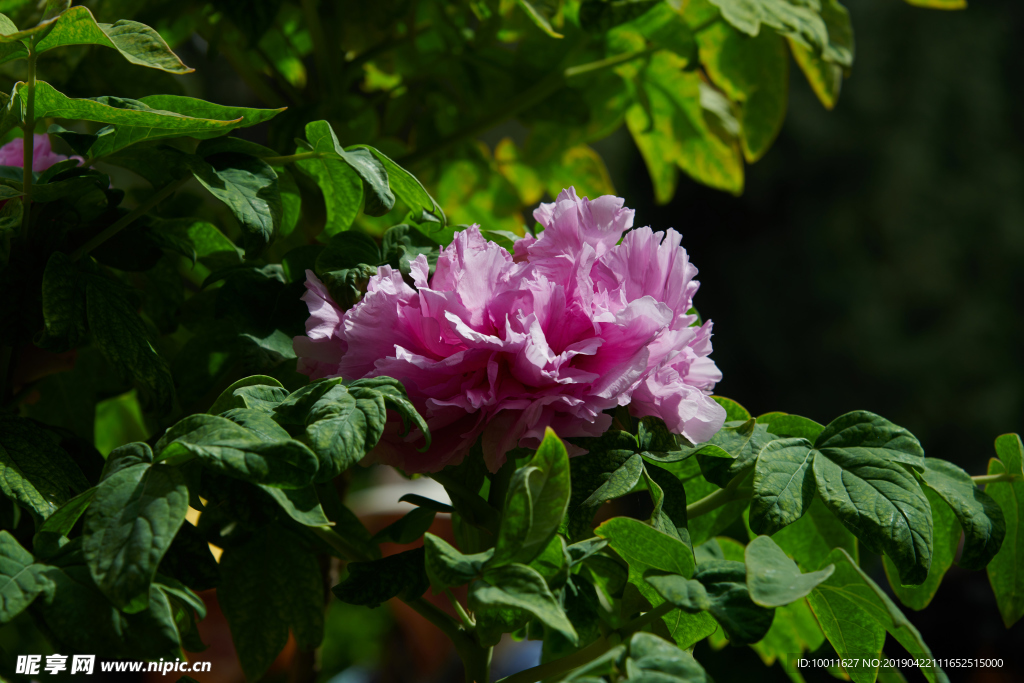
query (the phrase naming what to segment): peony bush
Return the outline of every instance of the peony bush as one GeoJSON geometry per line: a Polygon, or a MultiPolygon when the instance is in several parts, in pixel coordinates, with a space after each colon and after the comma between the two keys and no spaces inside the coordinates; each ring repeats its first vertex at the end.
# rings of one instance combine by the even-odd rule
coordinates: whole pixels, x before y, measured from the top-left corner
{"type": "Polygon", "coordinates": [[[713,393],[722,376],[711,357],[712,323],[696,313],[697,272],[678,232],[668,226],[634,227],[634,212],[612,193],[603,160],[588,144],[625,125],[647,165],[658,201],[671,199],[679,171],[712,187],[740,193],[744,166],[763,156],[783,123],[790,54],[822,103],[831,108],[853,56],[849,15],[839,3],[702,2],[422,2],[360,6],[292,0],[157,4],[4,2],[0,22],[0,64],[13,81],[0,120],[0,674],[20,682],[48,675],[108,674],[140,661],[191,680],[307,681],[334,677],[352,650],[381,651],[372,627],[388,604],[418,655],[406,677],[424,681],[449,654],[420,629],[445,636],[467,682],[490,683],[496,651],[534,652],[499,681],[707,683],[700,645],[748,647],[798,681],[805,662],[829,663],[835,676],[867,683],[916,668],[931,683],[950,681],[945,669],[1001,667],[1002,659],[967,660],[932,651],[905,612],[927,608],[951,566],[985,572],[1007,629],[1024,615],[1018,556],[1024,486],[1024,447],[1018,434],[999,435],[987,472],[974,474],[930,455],[911,432],[868,410],[852,411],[825,423],[780,411],[753,415],[737,401],[713,393]],[[173,90],[191,70],[171,48],[223,55],[261,107],[218,104],[178,92],[139,94],[156,83],[173,90]],[[487,145],[476,137],[512,117],[530,128],[527,142],[487,145]],[[402,512],[383,524],[354,503],[369,491],[402,512]],[[114,9],[155,17],[155,28],[130,18],[105,16],[114,9]],[[910,656],[886,659],[895,641],[910,656]],[[377,488],[382,471],[401,483],[377,488]],[[118,93],[93,98],[93,83],[118,93]]]}

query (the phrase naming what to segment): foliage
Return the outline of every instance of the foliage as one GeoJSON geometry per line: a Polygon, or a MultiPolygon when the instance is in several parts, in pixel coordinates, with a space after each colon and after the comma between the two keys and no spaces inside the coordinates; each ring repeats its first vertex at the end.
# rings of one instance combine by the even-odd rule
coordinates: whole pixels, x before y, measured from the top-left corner
{"type": "Polygon", "coordinates": [[[33,145],[25,144],[24,168],[0,168],[0,288],[0,492],[0,625],[36,628],[55,647],[113,658],[171,659],[202,648],[194,624],[206,614],[197,592],[216,588],[247,678],[260,679],[293,633],[300,649],[318,648],[324,635],[325,556],[346,564],[332,595],[359,607],[402,599],[452,638],[471,680],[486,681],[490,649],[504,633],[543,641],[545,663],[506,678],[507,683],[542,680],[708,680],[688,649],[707,637],[753,647],[767,659],[823,646],[859,658],[844,673],[859,683],[878,676],[860,657],[881,653],[887,633],[921,661],[928,681],[948,680],[904,613],[860,567],[860,548],[883,555],[895,595],[912,610],[929,604],[964,535],[963,568],[987,571],[1007,627],[1023,615],[1020,561],[1024,448],[1016,434],[999,437],[988,474],[973,477],[951,464],[930,457],[910,432],[866,410],[847,413],[825,425],[780,412],[754,417],[735,401],[717,398],[730,421],[705,443],[689,444],[659,421],[612,408],[614,429],[570,444],[588,453],[570,461],[565,443],[549,428],[538,448],[487,474],[474,456],[433,476],[447,487],[452,506],[422,499],[406,518],[371,537],[333,484],[374,449],[392,419],[431,438],[400,382],[391,378],[306,380],[296,369],[291,337],[303,333],[302,283],[307,269],[319,274],[340,306],[354,305],[377,267],[388,263],[405,275],[418,254],[432,262],[468,216],[485,223],[487,237],[508,249],[519,235],[518,210],[571,179],[595,195],[609,186],[601,160],[588,145],[625,123],[647,162],[659,200],[671,198],[678,169],[711,186],[739,192],[744,168],[767,151],[785,115],[790,52],[826,106],[833,106],[854,45],[847,12],[835,1],[797,3],[784,0],[515,2],[333,4],[227,1],[163,8],[158,31],[131,19],[102,24],[88,7],[50,0],[39,15],[35,2],[11,2],[12,18],[0,14],[0,61],[26,70],[3,102],[0,131],[32,138],[41,126],[81,158],[33,170],[33,145]],[[218,105],[179,94],[79,97],[37,77],[52,67],[58,84],[90,61],[77,46],[100,45],[130,64],[176,75],[189,70],[170,48],[195,31],[228,55],[270,110],[218,105]],[[101,453],[95,448],[97,407],[113,399],[142,417],[143,438],[101,453]],[[483,148],[472,139],[487,127],[514,116],[531,127],[526,142],[483,148]],[[643,520],[618,515],[593,526],[601,506],[636,492],[650,501],[643,520]],[[427,532],[436,512],[450,513],[459,532],[456,545],[427,532]],[[269,148],[228,133],[260,124],[269,126],[269,148]],[[423,598],[430,589],[447,592],[458,620],[423,598]],[[749,527],[749,544],[715,537],[737,521],[749,527]],[[380,543],[411,544],[424,545],[383,557],[380,543]],[[123,206],[133,177],[135,209],[123,206]],[[465,606],[449,590],[465,586],[465,606]],[[403,20],[377,23],[380,12],[403,20]]]}

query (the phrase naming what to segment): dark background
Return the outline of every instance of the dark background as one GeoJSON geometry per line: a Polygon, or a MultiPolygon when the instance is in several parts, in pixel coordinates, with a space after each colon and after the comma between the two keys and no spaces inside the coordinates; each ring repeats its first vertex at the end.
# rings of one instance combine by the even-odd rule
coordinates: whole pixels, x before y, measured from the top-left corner
{"type": "MultiPolygon", "coordinates": [[[[791,72],[790,107],[781,136],[763,160],[748,168],[745,194],[737,198],[683,180],[672,203],[657,207],[643,162],[628,141],[608,140],[602,145],[617,189],[637,211],[636,224],[677,228],[700,273],[696,307],[715,322],[714,358],[725,376],[717,391],[744,404],[754,414],[778,409],[826,422],[849,410],[871,409],[918,435],[928,455],[953,461],[973,474],[984,474],[998,434],[1024,431],[1024,3],[1013,0],[974,1],[966,12],[933,12],[890,0],[852,0],[848,4],[857,40],[855,63],[834,111],[824,111],[795,66],[791,72]]],[[[916,614],[904,607],[936,657],[1003,657],[1001,670],[947,671],[952,681],[1024,681],[1024,623],[1004,629],[984,573],[952,568],[930,607],[916,614]]],[[[737,648],[715,655],[702,645],[695,654],[718,680],[787,680],[777,665],[766,671],[752,651],[737,648]],[[747,676],[736,669],[750,663],[747,676]]],[[[871,574],[887,587],[879,562],[871,574]]],[[[891,637],[886,652],[897,657],[891,637]]],[[[914,670],[907,680],[925,680],[914,670]]]]}

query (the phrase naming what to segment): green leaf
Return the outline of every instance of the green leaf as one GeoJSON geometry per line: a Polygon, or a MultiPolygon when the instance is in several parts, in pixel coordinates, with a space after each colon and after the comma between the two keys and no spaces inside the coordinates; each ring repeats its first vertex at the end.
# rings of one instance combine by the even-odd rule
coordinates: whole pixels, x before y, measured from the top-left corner
{"type": "MultiPolygon", "coordinates": [[[[223,121],[197,118],[156,110],[138,101],[116,98],[81,99],[69,98],[44,81],[37,81],[35,92],[35,114],[37,118],[59,118],[89,121],[127,127],[114,129],[110,134],[116,138],[128,137],[131,141],[114,148],[119,148],[143,139],[188,135],[194,133],[218,131],[226,132],[235,127],[238,121],[223,121]]],[[[14,93],[19,106],[27,106],[28,90],[24,82],[15,85],[14,93]]]]}
{"type": "Polygon", "coordinates": [[[840,448],[851,454],[871,454],[921,470],[925,467],[924,451],[917,439],[909,431],[867,411],[854,411],[835,419],[826,426],[814,443],[818,450],[833,448],[840,448]]]}
{"type": "Polygon", "coordinates": [[[682,650],[653,634],[640,631],[634,634],[630,640],[630,659],[626,662],[627,671],[634,666],[642,672],[639,676],[630,675],[629,680],[668,683],[711,683],[711,679],[689,652],[682,650]]]}
{"type": "Polygon", "coordinates": [[[957,10],[967,8],[966,0],[906,0],[908,4],[921,7],[944,10],[957,10]]]}
{"type": "Polygon", "coordinates": [[[586,506],[594,506],[630,493],[640,479],[644,469],[643,458],[638,454],[634,454],[620,467],[611,473],[606,482],[590,495],[581,505],[586,506]]]}
{"type": "Polygon", "coordinates": [[[425,561],[426,570],[431,583],[437,591],[452,586],[463,585],[481,577],[484,565],[490,560],[494,553],[493,548],[478,554],[464,555],[442,539],[430,533],[424,533],[425,561]]]}
{"type": "Polygon", "coordinates": [[[369,562],[352,562],[347,565],[348,576],[331,590],[339,600],[351,604],[375,607],[398,595],[407,600],[420,597],[427,589],[430,583],[424,568],[424,549],[421,547],[369,562]]]}
{"type": "Polygon", "coordinates": [[[161,460],[184,461],[193,456],[198,458],[204,466],[220,473],[254,483],[283,488],[300,488],[311,483],[319,465],[316,455],[300,442],[293,440],[273,442],[264,441],[248,430],[225,418],[207,415],[192,415],[175,424],[157,443],[156,450],[161,460]]]}
{"type": "Polygon", "coordinates": [[[25,550],[7,530],[1,530],[0,535],[0,624],[8,623],[32,603],[36,596],[52,589],[51,585],[45,574],[45,566],[35,564],[32,554],[25,550]]]}
{"type": "Polygon", "coordinates": [[[683,610],[694,613],[709,610],[711,602],[706,590],[701,582],[678,575],[654,573],[648,572],[644,579],[651,584],[662,598],[683,610]]]}
{"type": "Polygon", "coordinates": [[[318,274],[350,269],[360,265],[380,266],[384,261],[381,251],[376,242],[372,237],[362,232],[354,231],[347,231],[333,235],[317,258],[315,270],[318,274]]]}
{"type": "Polygon", "coordinates": [[[50,256],[43,271],[42,286],[42,306],[44,329],[39,345],[44,348],[58,352],[75,348],[81,343],[87,333],[85,309],[85,282],[76,266],[64,252],[55,251],[50,256]]]}
{"type": "Polygon", "coordinates": [[[325,121],[315,121],[307,124],[305,131],[307,138],[314,151],[327,157],[339,159],[352,168],[363,181],[365,201],[364,210],[369,216],[380,216],[385,214],[394,207],[395,198],[388,184],[388,174],[383,164],[367,149],[355,149],[348,151],[342,147],[329,123],[325,121]]]}
{"type": "Polygon", "coordinates": [[[326,526],[331,524],[321,505],[314,486],[290,489],[285,489],[264,485],[259,485],[261,489],[271,496],[280,506],[290,518],[306,526],[326,526]]]}
{"type": "Polygon", "coordinates": [[[31,420],[15,417],[5,412],[0,414],[0,492],[37,515],[44,520],[74,496],[74,492],[83,492],[89,488],[89,483],[75,463],[59,445],[59,438],[52,432],[44,429],[31,420]]]}
{"type": "Polygon", "coordinates": [[[1007,472],[1018,477],[1024,477],[1024,446],[1018,434],[1003,434],[995,440],[995,448],[997,456],[1004,465],[1007,472]]]}
{"type": "Polygon", "coordinates": [[[298,160],[296,166],[315,181],[323,193],[327,216],[323,232],[330,237],[349,229],[359,212],[363,199],[363,184],[358,174],[346,162],[330,157],[323,156],[315,158],[298,160]]]}
{"type": "Polygon", "coordinates": [[[824,429],[823,425],[804,417],[780,412],[770,412],[756,417],[757,424],[765,424],[769,433],[782,437],[803,438],[813,443],[824,429]]]}
{"type": "Polygon", "coordinates": [[[734,27],[753,38],[761,34],[760,27],[762,23],[774,29],[779,33],[807,45],[822,50],[828,43],[828,33],[823,20],[816,11],[818,4],[795,2],[788,0],[711,0],[712,3],[720,8],[723,18],[734,27]]]}
{"type": "Polygon", "coordinates": [[[542,441],[532,459],[513,474],[506,499],[493,559],[489,567],[509,562],[529,563],[546,548],[559,528],[568,509],[571,491],[569,458],[565,446],[552,429],[548,428],[542,441]]]}
{"type": "Polygon", "coordinates": [[[770,30],[746,36],[723,23],[718,23],[697,34],[701,62],[711,79],[739,108],[740,140],[745,158],[750,163],[757,161],[766,153],[781,129],[787,107],[789,61],[785,41],[770,30]]]}
{"type": "MultiPolygon", "coordinates": [[[[691,543],[696,547],[720,534],[748,509],[748,500],[739,499],[728,503],[700,516],[688,520],[687,525],[691,543]]],[[[697,501],[719,490],[719,487],[705,479],[696,458],[681,461],[672,471],[684,486],[687,501],[697,501]]]]}
{"type": "Polygon", "coordinates": [[[83,536],[83,553],[98,588],[119,608],[128,613],[137,612],[147,608],[151,584],[160,562],[185,518],[188,507],[188,491],[184,477],[177,468],[159,465],[139,464],[118,471],[101,482],[85,518],[83,536]]]}
{"type": "Polygon", "coordinates": [[[229,106],[180,95],[158,94],[142,97],[138,101],[156,110],[173,113],[194,118],[230,122],[231,127],[193,133],[188,136],[198,139],[208,139],[224,134],[233,129],[250,127],[269,121],[285,110],[285,108],[273,109],[265,109],[229,106]]]}
{"type": "Polygon", "coordinates": [[[156,30],[138,22],[121,19],[113,24],[98,24],[89,9],[83,6],[76,6],[62,13],[44,38],[36,42],[35,51],[40,53],[56,48],[74,45],[98,45],[115,49],[128,61],[134,64],[176,74],[186,74],[195,71],[182,63],[156,30]]]}
{"type": "Polygon", "coordinates": [[[207,412],[212,415],[218,415],[234,408],[249,408],[263,410],[269,412],[279,403],[287,397],[288,393],[277,379],[263,375],[254,375],[236,381],[223,391],[207,412]]]}
{"type": "Polygon", "coordinates": [[[581,28],[588,33],[601,34],[607,33],[610,29],[638,18],[656,6],[664,4],[659,0],[583,0],[580,5],[579,12],[579,20],[581,28]]]}
{"type": "MultiPolygon", "coordinates": [[[[828,509],[822,501],[816,497],[809,507],[805,515],[797,521],[775,533],[772,537],[775,542],[806,571],[815,571],[824,566],[829,555],[834,548],[841,547],[854,557],[858,556],[857,539],[828,509]]],[[[751,531],[751,537],[757,536],[751,531]]]]}
{"type": "Polygon", "coordinates": [[[470,608],[475,611],[486,608],[498,608],[519,609],[529,612],[546,626],[558,632],[574,644],[578,644],[578,636],[572,624],[549,589],[543,577],[535,570],[525,565],[513,563],[485,570],[482,580],[475,581],[470,586],[468,599],[470,608]]]}
{"type": "Polygon", "coordinates": [[[934,666],[934,657],[922,640],[919,632],[878,585],[869,578],[843,549],[837,547],[828,558],[836,567],[832,576],[813,590],[807,599],[827,638],[841,658],[848,657],[858,665],[846,669],[855,683],[872,683],[875,679],[877,669],[862,665],[864,661],[880,657],[886,630],[915,658],[923,662],[922,672],[930,683],[948,683],[948,678],[941,668],[934,666]]]}
{"type": "MultiPolygon", "coordinates": [[[[1024,615],[1024,522],[1024,481],[1017,480],[1009,483],[1003,482],[986,485],[985,492],[996,502],[1003,512],[1006,530],[1005,537],[999,551],[987,565],[987,572],[1003,622],[1008,629],[1024,615]]],[[[1001,454],[1010,462],[1005,462],[994,458],[989,461],[988,474],[993,475],[1016,472],[1021,464],[1013,449],[1005,449],[1001,454]]]]}
{"type": "Polygon", "coordinates": [[[415,542],[423,536],[432,526],[437,511],[426,507],[418,507],[413,510],[375,534],[373,538],[374,543],[387,542],[405,545],[415,542]]]}
{"type": "MultiPolygon", "coordinates": [[[[640,521],[624,517],[618,517],[606,521],[595,529],[595,533],[608,541],[610,546],[628,565],[628,581],[655,607],[665,601],[654,587],[644,579],[649,573],[664,573],[677,574],[687,578],[692,577],[695,569],[693,551],[679,539],[656,530],[640,521]]],[[[715,630],[714,621],[708,615],[678,612],[667,615],[663,620],[679,647],[689,647],[715,630]]]]}
{"type": "Polygon", "coordinates": [[[710,604],[708,610],[722,627],[727,639],[736,644],[749,644],[761,640],[769,630],[774,616],[774,610],[757,605],[752,600],[746,584],[746,570],[743,563],[726,560],[714,560],[701,563],[693,578],[703,584],[710,604]]]}
{"type": "Polygon", "coordinates": [[[243,229],[246,258],[258,256],[274,237],[283,217],[283,208],[276,174],[270,166],[257,157],[231,152],[225,152],[209,156],[203,161],[194,161],[193,172],[200,183],[231,210],[243,229]]]}
{"type": "Polygon", "coordinates": [[[397,198],[403,202],[414,212],[427,213],[439,220],[441,226],[447,225],[447,219],[441,207],[415,176],[375,148],[368,146],[356,145],[356,149],[363,148],[369,151],[383,166],[386,172],[389,185],[397,198]]]}
{"type": "Polygon", "coordinates": [[[815,452],[806,438],[787,438],[768,443],[761,452],[756,462],[753,481],[753,496],[750,509],[749,524],[752,531],[757,534],[772,534],[801,518],[815,497],[815,480],[812,465],[815,452]]]}
{"type": "Polygon", "coordinates": [[[155,584],[150,587],[149,608],[135,614],[125,614],[115,608],[94,584],[88,568],[83,564],[68,563],[60,566],[47,566],[44,571],[54,587],[54,591],[36,606],[48,630],[65,646],[74,651],[96,653],[98,657],[126,659],[133,656],[153,660],[162,658],[173,660],[181,654],[179,635],[171,606],[165,593],[155,584]]]}
{"type": "Polygon", "coordinates": [[[939,495],[928,487],[923,487],[924,492],[930,503],[933,522],[933,559],[926,578],[919,586],[905,586],[901,584],[896,566],[888,556],[883,556],[885,572],[893,591],[902,604],[915,610],[924,609],[933,599],[946,572],[952,565],[957,552],[961,536],[961,527],[952,511],[939,495]]]}
{"type": "MultiPolygon", "coordinates": [[[[965,471],[951,463],[934,458],[927,458],[922,476],[926,493],[931,489],[951,508],[964,532],[964,548],[958,564],[965,569],[976,570],[984,568],[998,552],[1006,535],[1006,521],[1001,508],[991,496],[979,488],[965,471]]],[[[933,504],[933,518],[935,518],[935,508],[933,504]]]]}
{"type": "Polygon", "coordinates": [[[302,650],[312,650],[323,640],[324,608],[322,575],[316,556],[303,546],[294,535],[276,525],[255,530],[245,545],[226,547],[220,562],[222,582],[218,592],[218,599],[230,626],[233,641],[247,679],[259,680],[286,644],[290,630],[302,650]]]}
{"type": "Polygon", "coordinates": [[[555,31],[551,25],[549,16],[543,11],[535,6],[535,3],[528,0],[515,0],[535,25],[548,35],[554,38],[562,38],[563,35],[555,31]]]}
{"type": "Polygon", "coordinates": [[[711,396],[722,408],[726,410],[726,422],[739,421],[745,422],[753,418],[748,410],[736,401],[722,396],[711,396]]]}
{"type": "Polygon", "coordinates": [[[827,427],[819,438],[813,464],[818,493],[829,509],[871,550],[888,555],[895,562],[904,585],[919,584],[925,580],[932,560],[932,523],[931,508],[917,481],[901,464],[885,458],[872,449],[863,448],[823,447],[822,443],[842,443],[838,437],[827,439],[829,432],[827,427]]]}
{"type": "Polygon", "coordinates": [[[75,524],[91,503],[96,493],[97,488],[93,487],[77,495],[65,503],[55,511],[38,527],[32,544],[38,549],[39,540],[49,534],[56,538],[69,535],[75,524]]]}
{"type": "Polygon", "coordinates": [[[644,476],[654,507],[650,520],[651,525],[661,531],[679,537],[685,544],[690,545],[687,515],[687,501],[685,487],[672,473],[655,465],[644,463],[644,476]]]}
{"type": "Polygon", "coordinates": [[[761,451],[772,441],[778,438],[774,435],[770,434],[765,426],[758,424],[751,418],[744,423],[723,428],[698,450],[696,456],[702,472],[707,480],[725,488],[734,477],[754,466],[761,451]],[[716,449],[726,452],[731,458],[720,457],[716,449]]]}
{"type": "Polygon", "coordinates": [[[160,356],[151,343],[149,330],[130,301],[127,291],[121,284],[100,276],[89,277],[86,289],[86,306],[88,323],[95,342],[106,359],[121,377],[127,381],[133,381],[142,391],[144,400],[151,403],[159,411],[169,411],[174,401],[174,385],[167,362],[160,356]]]}
{"type": "Polygon", "coordinates": [[[801,573],[795,562],[768,536],[757,536],[745,548],[746,582],[751,598],[755,603],[764,607],[780,607],[794,602],[806,596],[819,584],[826,580],[834,572],[834,565],[829,565],[819,571],[808,573],[801,573]]]}

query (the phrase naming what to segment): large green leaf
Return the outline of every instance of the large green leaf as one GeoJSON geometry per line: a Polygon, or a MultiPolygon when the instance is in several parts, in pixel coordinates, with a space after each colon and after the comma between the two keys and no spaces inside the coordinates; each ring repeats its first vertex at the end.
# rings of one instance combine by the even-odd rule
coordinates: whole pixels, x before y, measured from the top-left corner
{"type": "Polygon", "coordinates": [[[481,577],[484,565],[490,560],[494,553],[492,549],[477,554],[465,555],[440,538],[427,532],[424,536],[425,552],[425,565],[428,576],[435,589],[439,590],[447,587],[463,585],[481,577]]]}
{"type": "MultiPolygon", "coordinates": [[[[665,534],[640,521],[624,517],[616,517],[605,522],[595,529],[595,533],[608,541],[610,546],[628,565],[628,580],[654,607],[666,601],[645,578],[650,573],[664,573],[675,574],[688,578],[694,576],[695,564],[692,549],[676,537],[665,534]]],[[[714,631],[716,627],[714,621],[706,614],[691,614],[680,611],[668,614],[663,620],[679,646],[688,648],[714,631]]]]}
{"type": "MultiPolygon", "coordinates": [[[[188,135],[194,133],[219,131],[228,132],[240,122],[197,118],[156,110],[138,101],[115,98],[83,99],[69,98],[44,81],[37,81],[35,93],[35,114],[37,118],[61,118],[111,124],[118,127],[109,134],[131,140],[123,144],[114,145],[110,151],[144,139],[188,135]]],[[[15,87],[14,93],[21,108],[27,105],[28,90],[25,84],[19,82],[15,87]]]]}
{"type": "Polygon", "coordinates": [[[180,95],[158,94],[141,97],[138,101],[156,110],[173,113],[194,118],[230,122],[230,128],[196,132],[188,135],[197,139],[206,139],[226,133],[229,129],[250,127],[269,121],[285,110],[284,108],[274,109],[266,109],[231,106],[210,102],[200,99],[180,95]]]}
{"type": "Polygon", "coordinates": [[[894,424],[883,418],[867,411],[855,411],[841,416],[829,423],[814,442],[816,449],[840,448],[851,454],[871,454],[921,470],[925,467],[924,451],[917,439],[907,430],[894,424]]]}
{"type": "Polygon", "coordinates": [[[568,509],[571,491],[569,458],[565,446],[549,427],[543,440],[529,463],[515,472],[510,483],[495,549],[495,554],[490,566],[496,566],[509,562],[529,563],[546,548],[559,528],[568,509]]]}
{"type": "MultiPolygon", "coordinates": [[[[805,571],[816,571],[827,563],[827,559],[834,548],[841,547],[855,558],[859,556],[857,538],[832,514],[821,500],[816,497],[809,507],[806,514],[797,521],[772,535],[772,539],[805,571]]],[[[751,538],[757,535],[751,531],[751,538]]]]}
{"type": "Polygon", "coordinates": [[[368,562],[353,562],[348,565],[348,576],[331,590],[339,600],[351,604],[375,607],[398,595],[407,600],[420,597],[427,589],[430,583],[424,568],[424,548],[418,548],[368,562]]]}
{"type": "Polygon", "coordinates": [[[236,381],[223,391],[207,412],[212,415],[218,415],[234,408],[247,408],[263,410],[269,412],[289,395],[277,379],[263,375],[254,375],[236,381]]]}
{"type": "Polygon", "coordinates": [[[329,237],[349,229],[359,212],[363,201],[363,185],[360,177],[350,166],[342,160],[326,156],[319,156],[314,158],[300,160],[296,162],[300,170],[312,177],[322,191],[326,209],[326,222],[323,230],[329,237]]]}
{"type": "Polygon", "coordinates": [[[634,668],[640,672],[639,677],[631,674],[629,680],[669,683],[711,683],[711,679],[689,652],[683,650],[655,635],[641,631],[634,634],[630,640],[630,657],[626,665],[628,672],[634,668]]]}
{"type": "Polygon", "coordinates": [[[185,518],[188,507],[188,491],[183,474],[177,468],[161,465],[139,464],[118,471],[101,482],[85,518],[83,536],[83,553],[96,584],[115,606],[130,614],[147,608],[151,584],[160,562],[185,518]]]}
{"type": "Polygon", "coordinates": [[[745,548],[746,582],[751,598],[755,603],[764,607],[780,607],[794,602],[806,596],[818,585],[827,579],[834,572],[834,565],[829,565],[818,571],[802,574],[796,563],[768,536],[757,536],[745,548]]]}
{"type": "Polygon", "coordinates": [[[284,488],[300,488],[311,483],[319,465],[316,455],[305,445],[292,439],[273,442],[265,441],[252,432],[224,417],[205,415],[192,415],[177,423],[158,441],[155,449],[160,459],[180,463],[195,456],[207,467],[223,474],[255,483],[284,488]]]}
{"type": "Polygon", "coordinates": [[[933,522],[933,559],[926,578],[919,586],[905,586],[900,583],[898,572],[894,563],[888,556],[883,556],[885,572],[893,591],[902,604],[915,610],[924,609],[933,599],[946,572],[952,565],[959,546],[961,535],[961,527],[954,513],[936,492],[925,486],[924,492],[930,503],[933,522]]]}
{"type": "Polygon", "coordinates": [[[757,424],[755,420],[751,419],[740,424],[722,428],[696,452],[696,457],[705,478],[723,488],[736,476],[754,466],[761,451],[772,441],[778,438],[767,431],[766,426],[757,424]],[[720,450],[732,457],[721,457],[720,450]]]}
{"type": "Polygon", "coordinates": [[[305,129],[308,140],[314,151],[324,157],[341,160],[353,169],[363,181],[365,198],[364,211],[370,216],[379,216],[389,212],[394,205],[395,197],[388,184],[388,173],[383,165],[369,150],[358,148],[347,151],[342,147],[329,123],[325,121],[315,121],[308,124],[305,129]]]}
{"type": "Polygon", "coordinates": [[[611,473],[606,481],[583,502],[583,506],[594,506],[630,493],[640,479],[644,469],[643,458],[638,454],[634,454],[620,467],[611,473]]]}
{"type": "MultiPolygon", "coordinates": [[[[424,212],[433,216],[440,221],[440,226],[447,225],[447,219],[441,207],[437,202],[427,191],[419,180],[413,175],[374,147],[365,146],[368,151],[382,164],[387,174],[387,180],[394,195],[415,212],[424,212]]],[[[364,146],[356,146],[357,149],[364,146]]]]}
{"type": "Polygon", "coordinates": [[[29,606],[36,596],[50,589],[51,585],[45,574],[44,566],[36,564],[31,553],[24,549],[8,531],[2,530],[0,534],[0,624],[6,624],[29,606]]]}
{"type": "Polygon", "coordinates": [[[769,412],[761,415],[756,418],[757,423],[766,425],[767,431],[780,437],[803,438],[813,443],[824,429],[824,426],[808,418],[781,412],[769,412]]]}
{"type": "Polygon", "coordinates": [[[174,385],[168,365],[151,344],[149,330],[131,302],[129,291],[119,283],[100,276],[90,276],[86,288],[86,306],[89,328],[93,335],[94,341],[109,363],[125,381],[132,381],[143,390],[143,398],[160,411],[169,411],[174,401],[174,385]]]}
{"type": "Polygon", "coordinates": [[[808,46],[823,50],[828,44],[828,33],[824,22],[818,12],[818,3],[810,3],[788,0],[710,0],[719,7],[723,17],[730,24],[751,37],[755,37],[761,34],[761,24],[767,25],[781,34],[799,41],[808,46]]]}
{"type": "Polygon", "coordinates": [[[979,488],[965,471],[951,463],[934,458],[927,458],[922,476],[926,489],[931,489],[951,508],[964,532],[964,548],[958,564],[966,569],[975,570],[984,568],[999,551],[1006,533],[1006,522],[1002,509],[990,495],[979,488]]]}
{"type": "Polygon", "coordinates": [[[558,632],[574,644],[578,644],[578,636],[575,629],[549,588],[543,577],[535,570],[525,565],[514,563],[484,570],[483,579],[471,584],[468,597],[470,608],[474,610],[487,609],[519,609],[530,613],[546,626],[558,632]]]}
{"type": "Polygon", "coordinates": [[[128,61],[137,65],[148,67],[175,74],[185,74],[194,71],[181,62],[156,30],[138,22],[127,20],[120,20],[112,24],[97,23],[89,9],[83,6],[69,8],[60,15],[47,35],[35,44],[37,54],[60,47],[75,45],[98,45],[115,49],[128,61]]]}
{"type": "Polygon", "coordinates": [[[226,548],[220,562],[223,579],[218,592],[218,599],[228,621],[236,650],[247,678],[254,681],[260,679],[286,644],[290,630],[302,650],[317,648],[323,637],[324,604],[322,576],[316,556],[303,546],[294,535],[279,527],[272,525],[254,531],[248,541],[242,545],[226,548]]]}
{"type": "Polygon", "coordinates": [[[166,594],[155,583],[150,587],[149,608],[135,614],[125,614],[114,607],[93,582],[89,569],[83,564],[74,563],[64,564],[58,566],[47,566],[44,572],[55,588],[35,605],[49,632],[54,634],[61,644],[77,652],[96,653],[98,657],[125,659],[132,657],[154,660],[162,657],[172,661],[181,654],[179,635],[172,609],[166,594]]]}
{"type": "Polygon", "coordinates": [[[767,608],[754,603],[746,583],[747,572],[743,563],[729,560],[711,560],[700,564],[693,578],[700,582],[706,590],[709,603],[708,610],[722,627],[727,639],[736,644],[749,644],[761,640],[769,630],[774,617],[774,609],[767,608]]]}
{"type": "Polygon", "coordinates": [[[805,438],[788,438],[771,442],[762,450],[755,466],[753,482],[753,496],[750,509],[749,522],[751,530],[757,534],[772,534],[801,518],[813,501],[815,493],[815,480],[812,465],[815,452],[805,438]]]}
{"type": "Polygon", "coordinates": [[[59,445],[59,437],[28,419],[15,417],[3,411],[0,415],[0,492],[45,520],[77,492],[84,492],[90,485],[75,463],[59,445]]]}
{"type": "Polygon", "coordinates": [[[740,139],[744,155],[748,162],[753,163],[762,157],[777,137],[785,117],[787,106],[789,62],[785,41],[773,32],[764,31],[752,36],[745,35],[723,23],[718,23],[697,34],[701,61],[712,81],[739,107],[740,139]]]}
{"type": "Polygon", "coordinates": [[[918,483],[903,466],[869,453],[849,453],[843,449],[829,448],[817,452],[814,458],[814,470],[819,494],[830,510],[874,552],[883,552],[893,560],[899,571],[902,582],[908,585],[919,584],[925,580],[932,560],[932,523],[931,508],[918,483]]]}
{"type": "Polygon", "coordinates": [[[846,670],[856,683],[872,683],[875,679],[876,669],[864,665],[864,661],[879,657],[887,630],[916,659],[922,663],[921,671],[930,683],[948,683],[947,675],[936,665],[934,657],[917,630],[880,587],[871,580],[842,548],[833,551],[828,559],[836,566],[831,577],[813,590],[808,600],[827,637],[840,657],[848,657],[859,665],[846,670]]]}
{"type": "Polygon", "coordinates": [[[224,151],[193,162],[193,173],[200,183],[231,210],[243,229],[246,258],[257,256],[273,239],[282,219],[283,209],[277,175],[267,163],[254,156],[224,151]]]}
{"type": "MultiPolygon", "coordinates": [[[[986,485],[985,492],[1001,507],[1005,522],[1005,537],[998,552],[987,565],[987,572],[1004,624],[1009,628],[1024,615],[1024,481],[1019,480],[1011,482],[1001,482],[986,485]]],[[[1010,448],[1001,454],[1010,461],[1006,462],[994,458],[989,461],[988,474],[995,475],[1018,472],[1021,466],[1020,458],[1010,448]]]]}

